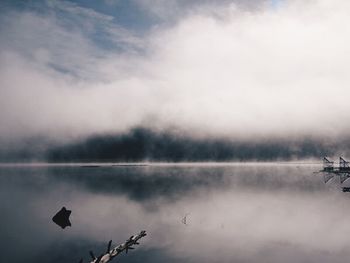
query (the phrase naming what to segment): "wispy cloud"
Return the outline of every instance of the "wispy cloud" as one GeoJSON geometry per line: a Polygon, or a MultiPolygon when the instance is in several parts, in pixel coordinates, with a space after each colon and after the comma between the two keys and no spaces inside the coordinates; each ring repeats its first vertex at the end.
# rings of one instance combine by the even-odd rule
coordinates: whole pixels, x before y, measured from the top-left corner
{"type": "MultiPolygon", "coordinates": [[[[0,64],[1,89],[0,136],[4,138],[43,135],[54,137],[80,136],[95,133],[124,131],[135,126],[142,125],[165,129],[172,127],[191,133],[240,138],[314,135],[318,136],[347,134],[349,126],[344,120],[348,118],[350,107],[347,101],[350,80],[346,70],[350,52],[347,24],[350,5],[347,1],[316,0],[312,1],[287,1],[276,11],[263,3],[259,4],[260,8],[254,11],[238,8],[236,4],[223,2],[217,5],[192,5],[188,14],[169,27],[155,27],[141,37],[115,23],[113,17],[69,2],[50,2],[43,14],[31,10],[5,12],[1,19],[0,64]]],[[[151,7],[163,8],[161,3],[151,7]]],[[[174,0],[174,6],[182,4],[174,0]]]]}

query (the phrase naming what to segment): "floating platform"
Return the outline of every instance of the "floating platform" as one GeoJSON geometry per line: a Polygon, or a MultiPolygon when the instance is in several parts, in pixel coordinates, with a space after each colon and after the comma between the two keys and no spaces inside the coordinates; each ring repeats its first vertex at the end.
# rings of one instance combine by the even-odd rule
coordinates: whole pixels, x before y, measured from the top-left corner
{"type": "Polygon", "coordinates": [[[342,192],[350,192],[350,187],[343,187],[342,190],[342,192]]]}

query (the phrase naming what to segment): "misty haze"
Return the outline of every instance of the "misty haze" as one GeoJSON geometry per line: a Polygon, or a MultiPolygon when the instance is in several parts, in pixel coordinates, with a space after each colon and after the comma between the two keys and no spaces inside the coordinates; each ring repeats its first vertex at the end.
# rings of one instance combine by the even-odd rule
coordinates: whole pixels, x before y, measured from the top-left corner
{"type": "Polygon", "coordinates": [[[1,0],[0,7],[0,155],[1,262],[93,263],[122,262],[163,262],[312,263],[345,262],[350,256],[349,228],[350,156],[350,75],[347,68],[350,58],[350,0],[49,0],[23,1],[1,0]]]}

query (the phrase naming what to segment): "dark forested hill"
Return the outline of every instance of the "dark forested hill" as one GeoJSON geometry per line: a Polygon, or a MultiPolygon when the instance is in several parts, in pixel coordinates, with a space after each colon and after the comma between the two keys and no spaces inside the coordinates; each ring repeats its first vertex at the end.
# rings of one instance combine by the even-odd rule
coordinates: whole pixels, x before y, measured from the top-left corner
{"type": "Polygon", "coordinates": [[[331,155],[338,151],[340,147],[336,145],[330,145],[315,139],[306,138],[295,141],[283,140],[266,140],[257,142],[241,141],[237,141],[225,139],[197,139],[187,136],[181,136],[165,132],[154,132],[147,129],[138,128],[127,133],[119,135],[103,135],[90,137],[82,141],[52,148],[47,151],[47,160],[53,162],[70,162],[101,161],[105,162],[114,161],[203,161],[260,160],[266,161],[271,160],[288,160],[296,158],[306,158],[313,157],[318,158],[324,155],[331,155]]]}

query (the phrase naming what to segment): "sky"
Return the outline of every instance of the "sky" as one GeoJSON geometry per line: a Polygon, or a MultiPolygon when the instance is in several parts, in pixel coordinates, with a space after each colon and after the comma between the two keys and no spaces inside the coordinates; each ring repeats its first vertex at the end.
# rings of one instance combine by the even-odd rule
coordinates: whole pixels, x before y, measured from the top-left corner
{"type": "Polygon", "coordinates": [[[348,101],[350,78],[347,68],[350,54],[350,34],[349,20],[350,2],[346,0],[217,0],[213,1],[153,0],[57,1],[1,1],[0,11],[0,141],[16,141],[24,138],[43,137],[54,139],[73,139],[97,134],[126,132],[135,127],[141,126],[157,130],[177,130],[195,136],[229,137],[239,139],[316,136],[328,136],[335,137],[348,136],[350,108],[348,101]]]}

